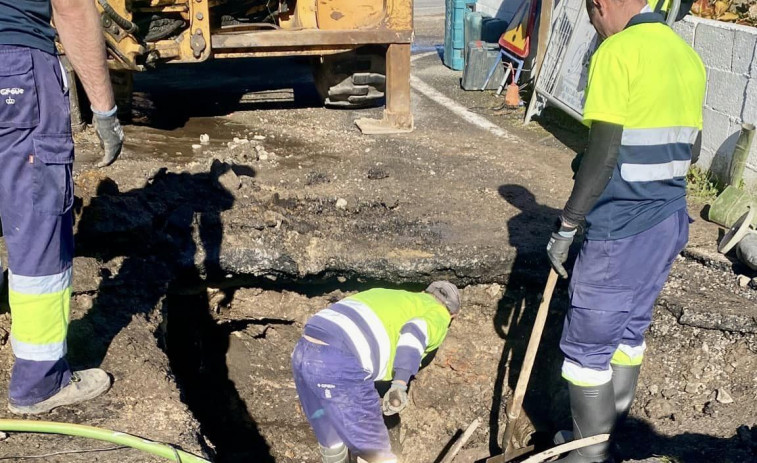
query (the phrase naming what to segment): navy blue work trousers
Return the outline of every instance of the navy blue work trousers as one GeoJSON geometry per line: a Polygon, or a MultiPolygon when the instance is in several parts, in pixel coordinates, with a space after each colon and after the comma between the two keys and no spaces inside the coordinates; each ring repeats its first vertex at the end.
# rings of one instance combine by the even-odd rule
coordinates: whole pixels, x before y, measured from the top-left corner
{"type": "Polygon", "coordinates": [[[302,408],[320,445],[330,448],[343,442],[352,453],[370,461],[375,458],[393,458],[388,432],[383,420],[380,397],[368,373],[353,354],[329,345],[315,344],[303,338],[297,343],[292,356],[292,364],[294,381],[302,408]]]}
{"type": "Polygon", "coordinates": [[[664,285],[676,256],[681,252],[687,243],[690,219],[685,209],[681,209],[655,226],[641,233],[623,239],[602,241],[585,240],[575,263],[569,288],[571,301],[571,306],[565,320],[560,346],[566,360],[584,368],[608,371],[612,357],[620,344],[632,347],[643,346],[644,335],[651,322],[653,306],[664,285]]]}

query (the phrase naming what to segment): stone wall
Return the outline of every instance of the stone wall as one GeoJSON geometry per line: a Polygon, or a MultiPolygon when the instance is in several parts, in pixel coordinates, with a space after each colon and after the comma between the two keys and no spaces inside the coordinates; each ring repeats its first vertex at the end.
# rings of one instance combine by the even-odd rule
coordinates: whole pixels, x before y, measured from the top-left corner
{"type": "MultiPolygon", "coordinates": [[[[757,123],[757,51],[757,28],[703,19],[690,15],[674,25],[674,29],[698,52],[705,64],[708,76],[707,92],[704,110],[703,149],[698,165],[705,169],[709,169],[719,178],[724,180],[742,123],[757,123]]],[[[510,20],[520,4],[520,0],[478,0],[476,10],[490,15],[510,20]]],[[[745,181],[750,188],[757,189],[757,140],[752,147],[745,171],[745,181]]]]}
{"type": "MultiPolygon", "coordinates": [[[[689,16],[674,25],[675,30],[697,51],[705,64],[708,76],[707,89],[704,112],[703,147],[699,165],[704,168],[708,168],[721,179],[725,179],[733,149],[743,122],[757,123],[757,66],[755,59],[757,44],[757,28],[731,24],[689,16]]],[[[745,181],[752,189],[757,189],[757,143],[753,143],[745,171],[745,181]]]]}

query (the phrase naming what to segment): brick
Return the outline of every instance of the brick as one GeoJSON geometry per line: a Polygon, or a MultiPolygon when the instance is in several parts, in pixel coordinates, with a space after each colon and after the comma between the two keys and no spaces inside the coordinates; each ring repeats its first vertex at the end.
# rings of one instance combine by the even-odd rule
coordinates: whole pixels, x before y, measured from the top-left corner
{"type": "Polygon", "coordinates": [[[730,125],[730,118],[726,115],[716,112],[711,109],[706,107],[703,112],[703,141],[702,145],[704,149],[715,153],[719,150],[722,143],[729,135],[730,125]]]}
{"type": "Polygon", "coordinates": [[[696,28],[696,32],[694,40],[694,48],[699,54],[707,67],[730,71],[734,44],[734,31],[722,28],[706,23],[699,23],[696,28]]]}
{"type": "Polygon", "coordinates": [[[733,49],[732,65],[731,69],[733,73],[749,75],[752,69],[752,64],[755,58],[755,48],[757,45],[757,28],[754,32],[750,31],[749,32],[740,30],[735,32],[735,39],[733,49]]]}
{"type": "Polygon", "coordinates": [[[674,23],[673,28],[678,35],[686,41],[689,45],[693,46],[694,42],[694,39],[696,24],[688,20],[684,19],[684,20],[674,23]]]}
{"type": "Polygon", "coordinates": [[[729,71],[721,71],[713,69],[708,69],[708,84],[706,101],[707,105],[715,110],[728,114],[734,117],[740,117],[744,102],[744,95],[748,80],[746,76],[733,73],[729,71]]]}
{"type": "MultiPolygon", "coordinates": [[[[757,75],[749,80],[746,90],[746,96],[741,117],[742,121],[754,124],[757,124],[757,75]]],[[[757,146],[755,142],[754,146],[757,146]]]]}

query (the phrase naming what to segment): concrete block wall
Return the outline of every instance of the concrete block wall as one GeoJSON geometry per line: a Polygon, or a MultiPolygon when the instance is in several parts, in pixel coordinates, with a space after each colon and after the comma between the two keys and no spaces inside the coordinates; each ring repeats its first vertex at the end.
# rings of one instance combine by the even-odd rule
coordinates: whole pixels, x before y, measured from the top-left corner
{"type": "MultiPolygon", "coordinates": [[[[707,69],[708,81],[704,112],[703,149],[698,165],[713,172],[719,178],[725,181],[733,148],[743,122],[757,124],[757,28],[703,19],[689,15],[673,27],[677,33],[699,53],[707,69]]],[[[522,0],[477,0],[476,10],[510,21],[522,0]]],[[[752,189],[757,190],[757,139],[752,147],[745,171],[745,181],[752,189]]]]}
{"type": "MultiPolygon", "coordinates": [[[[674,25],[674,30],[698,52],[704,63],[707,70],[707,92],[705,100],[702,153],[698,165],[709,170],[722,180],[726,180],[732,152],[739,134],[742,122],[757,123],[757,34],[757,28],[748,27],[688,16],[674,25]]],[[[745,182],[752,189],[757,190],[757,143],[753,143],[745,171],[745,182]]]]}

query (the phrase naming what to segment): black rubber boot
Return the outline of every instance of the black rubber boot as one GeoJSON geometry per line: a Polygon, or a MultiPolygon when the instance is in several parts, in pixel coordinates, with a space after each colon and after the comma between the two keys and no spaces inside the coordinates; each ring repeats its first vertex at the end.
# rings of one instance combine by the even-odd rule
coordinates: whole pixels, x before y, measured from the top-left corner
{"type": "Polygon", "coordinates": [[[611,364],[612,372],[612,382],[614,390],[615,401],[617,417],[617,423],[616,427],[621,425],[625,420],[630,410],[634,398],[640,372],[640,365],[634,366],[630,366],[611,364]]]}
{"type": "MultiPolygon", "coordinates": [[[[617,417],[614,391],[612,381],[599,386],[585,387],[569,384],[570,398],[573,421],[573,435],[578,439],[612,432],[617,417]]],[[[600,443],[572,451],[565,457],[556,461],[560,463],[604,463],[611,462],[610,451],[610,441],[600,443]]]]}
{"type": "Polygon", "coordinates": [[[349,458],[348,453],[348,448],[344,445],[334,448],[330,448],[319,446],[322,459],[322,463],[348,463],[349,458]]]}

